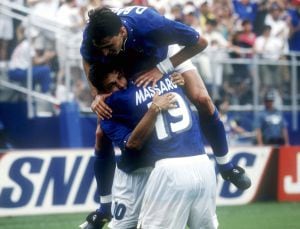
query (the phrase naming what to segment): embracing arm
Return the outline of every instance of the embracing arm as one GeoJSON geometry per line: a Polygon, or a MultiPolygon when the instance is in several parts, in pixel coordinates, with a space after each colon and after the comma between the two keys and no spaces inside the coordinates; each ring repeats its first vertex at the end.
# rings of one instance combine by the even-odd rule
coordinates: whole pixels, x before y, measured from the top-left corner
{"type": "Polygon", "coordinates": [[[147,111],[137,125],[132,129],[131,129],[126,125],[114,118],[102,121],[101,125],[106,135],[122,149],[134,150],[135,151],[141,149],[152,132],[154,128],[157,116],[162,111],[170,109],[176,107],[175,101],[176,103],[175,95],[171,93],[168,93],[161,96],[155,94],[151,105],[147,111]]]}
{"type": "Polygon", "coordinates": [[[82,60],[83,66],[86,78],[88,82],[89,86],[91,90],[91,93],[94,99],[91,105],[91,108],[93,112],[95,112],[100,119],[108,118],[112,118],[111,117],[112,110],[105,104],[105,99],[111,95],[110,93],[108,94],[100,94],[98,90],[95,86],[93,86],[88,76],[89,76],[90,68],[90,64],[86,61],[83,58],[82,60]]]}
{"type": "Polygon", "coordinates": [[[136,81],[137,86],[142,86],[142,84],[145,88],[151,81],[153,86],[157,84],[155,83],[164,75],[162,74],[167,74],[174,71],[177,66],[201,52],[206,48],[208,43],[206,39],[199,36],[197,43],[193,45],[186,46],[178,52],[169,58],[167,58],[156,65],[156,67],[138,77],[136,81]]]}
{"type": "MultiPolygon", "coordinates": [[[[157,93],[154,95],[152,103],[148,110],[132,132],[126,144],[126,148],[138,150],[142,148],[144,144],[152,132],[155,126],[157,115],[162,111],[170,109],[176,107],[175,103],[176,101],[173,93],[168,93],[159,97],[157,93]]],[[[183,76],[178,73],[172,73],[171,78],[172,82],[180,86],[183,86],[185,82],[183,76]]]]}
{"type": "Polygon", "coordinates": [[[131,133],[126,144],[126,148],[134,150],[140,150],[152,132],[155,126],[156,120],[157,117],[160,112],[176,106],[174,103],[176,101],[173,94],[172,93],[168,93],[159,97],[157,94],[153,97],[153,101],[151,105],[148,110],[140,121],[131,133]]]}
{"type": "Polygon", "coordinates": [[[152,103],[147,112],[132,132],[129,137],[125,147],[128,149],[136,150],[140,150],[149,136],[152,132],[154,128],[157,116],[158,115],[160,111],[158,107],[152,103]]]}
{"type": "Polygon", "coordinates": [[[201,52],[206,48],[208,44],[206,39],[205,39],[200,36],[197,43],[195,45],[187,46],[186,46],[181,50],[170,58],[171,64],[172,62],[173,67],[176,67],[185,61],[191,58],[201,52]]]}
{"type": "Polygon", "coordinates": [[[168,93],[159,97],[157,94],[153,97],[153,100],[151,105],[148,110],[143,117],[139,122],[131,133],[126,144],[126,148],[133,150],[140,150],[152,132],[155,126],[156,120],[157,117],[160,112],[166,110],[176,107],[175,103],[176,101],[173,93],[168,93]]]}

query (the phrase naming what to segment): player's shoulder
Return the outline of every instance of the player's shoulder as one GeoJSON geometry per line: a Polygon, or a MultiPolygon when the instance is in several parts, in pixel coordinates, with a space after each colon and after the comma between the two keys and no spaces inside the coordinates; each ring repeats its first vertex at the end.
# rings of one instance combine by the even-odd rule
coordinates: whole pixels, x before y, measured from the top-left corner
{"type": "Polygon", "coordinates": [[[121,103],[129,100],[127,99],[130,98],[130,97],[133,92],[130,86],[126,89],[123,89],[115,92],[113,93],[112,94],[106,101],[106,103],[110,105],[111,104],[121,103]]]}
{"type": "Polygon", "coordinates": [[[122,101],[124,97],[123,95],[126,94],[125,90],[119,90],[121,91],[117,91],[111,94],[112,95],[108,97],[106,101],[107,104],[112,104],[119,101],[122,101]]]}

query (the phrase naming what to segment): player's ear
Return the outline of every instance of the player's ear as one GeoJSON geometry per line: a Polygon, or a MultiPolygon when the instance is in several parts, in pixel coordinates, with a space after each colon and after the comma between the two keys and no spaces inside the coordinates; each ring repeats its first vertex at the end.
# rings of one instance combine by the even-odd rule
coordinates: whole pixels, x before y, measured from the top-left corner
{"type": "Polygon", "coordinates": [[[121,33],[122,37],[126,37],[127,35],[127,31],[125,27],[123,26],[121,26],[120,31],[120,35],[121,33]]]}

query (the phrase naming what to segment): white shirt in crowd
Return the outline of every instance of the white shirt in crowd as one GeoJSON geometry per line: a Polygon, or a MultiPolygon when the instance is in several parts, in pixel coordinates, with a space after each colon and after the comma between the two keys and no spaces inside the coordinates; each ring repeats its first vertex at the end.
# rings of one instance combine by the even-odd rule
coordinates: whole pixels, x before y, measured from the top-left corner
{"type": "Polygon", "coordinates": [[[255,51],[259,54],[261,54],[263,58],[275,60],[278,60],[280,57],[283,51],[283,40],[277,37],[269,36],[270,37],[258,36],[256,40],[254,45],[255,51]]]}
{"type": "Polygon", "coordinates": [[[28,40],[25,39],[16,47],[12,54],[11,59],[9,63],[9,68],[10,70],[17,69],[23,69],[23,70],[27,69],[30,65],[32,58],[35,54],[35,51],[32,45],[30,45],[28,40]]]}

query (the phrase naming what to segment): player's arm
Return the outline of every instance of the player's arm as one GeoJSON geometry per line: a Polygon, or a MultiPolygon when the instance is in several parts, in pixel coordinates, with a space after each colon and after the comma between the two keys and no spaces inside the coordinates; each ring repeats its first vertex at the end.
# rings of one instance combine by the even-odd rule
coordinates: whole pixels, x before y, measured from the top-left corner
{"type": "Polygon", "coordinates": [[[147,86],[151,81],[154,86],[157,81],[161,78],[163,74],[168,74],[174,71],[177,66],[194,56],[202,51],[206,48],[208,43],[206,39],[200,36],[198,32],[189,26],[170,20],[160,16],[153,13],[152,18],[153,18],[149,26],[148,25],[149,29],[143,34],[144,39],[156,45],[157,49],[168,46],[173,44],[177,44],[183,47],[180,51],[158,63],[155,68],[139,76],[136,82],[138,86],[147,86]]]}
{"type": "Polygon", "coordinates": [[[143,85],[145,88],[151,81],[154,86],[158,80],[164,75],[162,74],[168,74],[174,71],[176,67],[184,62],[202,51],[207,47],[207,42],[205,38],[199,37],[198,41],[195,45],[187,46],[186,46],[177,53],[169,58],[167,58],[161,62],[154,68],[138,77],[136,81],[137,85],[139,86],[143,85]]]}
{"type": "MultiPolygon", "coordinates": [[[[135,151],[141,149],[143,145],[153,130],[155,125],[156,119],[159,113],[162,111],[175,107],[175,102],[174,95],[170,93],[161,96],[155,95],[152,102],[148,110],[141,119],[135,127],[133,128],[125,124],[126,123],[119,120],[125,116],[132,115],[130,114],[119,113],[115,112],[112,118],[110,119],[101,120],[101,126],[104,132],[120,149],[125,150],[133,150],[135,151]]],[[[109,101],[109,104],[113,107],[119,103],[115,101],[109,101]]]]}
{"type": "MultiPolygon", "coordinates": [[[[141,149],[152,132],[155,126],[157,115],[161,112],[176,107],[175,102],[176,102],[174,94],[168,93],[160,96],[157,94],[154,95],[153,100],[148,110],[140,121],[136,126],[129,136],[125,146],[128,149],[135,150],[139,150],[141,149]]],[[[185,81],[182,75],[178,73],[173,73],[170,77],[173,83],[180,86],[183,86],[185,81]]]]}
{"type": "Polygon", "coordinates": [[[127,149],[136,150],[140,150],[152,132],[155,126],[156,120],[157,117],[159,113],[165,110],[176,107],[175,102],[176,102],[174,94],[170,93],[168,93],[161,96],[157,94],[154,95],[153,100],[148,110],[140,121],[136,126],[129,136],[125,146],[127,149]]]}
{"type": "Polygon", "coordinates": [[[176,67],[185,61],[191,58],[197,54],[201,52],[206,48],[208,44],[206,39],[202,37],[199,36],[199,38],[196,44],[195,45],[187,46],[186,46],[180,51],[176,54],[171,57],[170,56],[170,61],[174,69],[176,67]]]}

